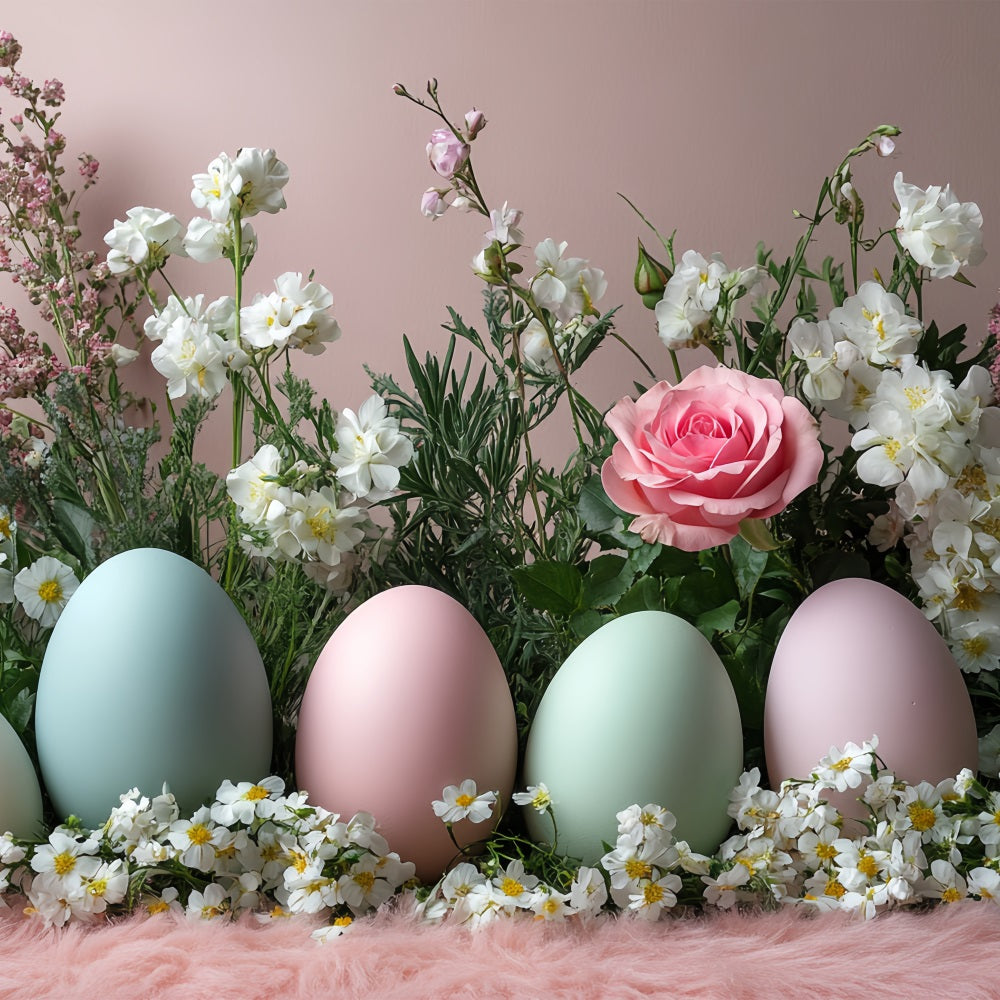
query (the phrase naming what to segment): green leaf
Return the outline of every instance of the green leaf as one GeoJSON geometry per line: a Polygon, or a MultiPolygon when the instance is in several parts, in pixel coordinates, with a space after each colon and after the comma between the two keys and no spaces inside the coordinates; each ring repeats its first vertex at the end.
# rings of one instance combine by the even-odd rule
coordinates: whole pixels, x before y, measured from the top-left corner
{"type": "Polygon", "coordinates": [[[514,568],[512,574],[521,596],[534,608],[562,615],[570,614],[579,608],[583,591],[583,578],[579,570],[573,565],[554,562],[536,562],[528,565],[514,568]]]}
{"type": "Polygon", "coordinates": [[[623,525],[623,513],[608,497],[602,486],[600,476],[592,476],[581,487],[578,504],[578,514],[588,530],[595,533],[621,529],[623,525]]]}
{"type": "Polygon", "coordinates": [[[95,521],[87,510],[63,499],[57,498],[53,502],[53,511],[55,519],[55,530],[58,538],[66,549],[70,553],[85,566],[92,566],[95,557],[91,541],[95,527],[95,521]]]}
{"type": "Polygon", "coordinates": [[[570,628],[575,635],[582,640],[594,632],[604,624],[605,618],[597,612],[592,610],[585,610],[573,615],[569,623],[570,628]]]}
{"type": "Polygon", "coordinates": [[[732,600],[719,607],[702,613],[696,617],[694,624],[707,638],[711,639],[716,632],[729,632],[734,628],[740,609],[740,602],[732,600]]]}
{"type": "Polygon", "coordinates": [[[730,551],[732,558],[732,569],[741,597],[747,600],[752,594],[763,573],[768,561],[767,551],[762,551],[753,546],[741,535],[737,535],[730,541],[730,551]]]}
{"type": "Polygon", "coordinates": [[[744,519],[740,524],[739,534],[754,548],[763,552],[771,551],[777,548],[777,544],[770,532],[765,521],[758,519],[744,519]]]}
{"type": "Polygon", "coordinates": [[[617,605],[616,610],[620,615],[645,610],[660,610],[662,606],[659,583],[654,577],[643,576],[629,589],[617,605]]]}

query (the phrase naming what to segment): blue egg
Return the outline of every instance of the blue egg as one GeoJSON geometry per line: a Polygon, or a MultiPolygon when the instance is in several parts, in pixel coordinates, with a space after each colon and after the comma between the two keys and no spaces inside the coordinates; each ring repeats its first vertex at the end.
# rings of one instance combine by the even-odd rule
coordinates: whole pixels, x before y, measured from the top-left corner
{"type": "Polygon", "coordinates": [[[0,716],[0,833],[8,832],[19,838],[28,839],[39,837],[43,833],[42,824],[43,817],[41,792],[33,764],[19,737],[6,719],[0,716]]]}
{"type": "Polygon", "coordinates": [[[36,703],[36,740],[43,782],[59,816],[77,815],[90,828],[103,824],[123,793],[136,786],[148,796],[159,794],[166,783],[184,813],[211,799],[223,780],[257,780],[269,773],[272,747],[272,716],[267,674],[251,633],[227,594],[204,570],[180,556],[160,549],[135,549],[110,558],[86,578],[69,601],[52,632],[41,670],[36,703]]]}

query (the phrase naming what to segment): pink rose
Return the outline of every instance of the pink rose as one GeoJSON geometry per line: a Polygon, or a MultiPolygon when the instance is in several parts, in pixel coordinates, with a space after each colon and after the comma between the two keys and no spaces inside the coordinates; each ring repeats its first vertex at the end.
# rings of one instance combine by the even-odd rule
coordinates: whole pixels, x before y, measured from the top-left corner
{"type": "Polygon", "coordinates": [[[660,542],[688,551],[697,551],[728,542],[738,531],[742,519],[765,518],[782,511],[794,497],[816,482],[823,459],[817,423],[802,402],[786,396],[777,380],[762,380],[735,369],[700,367],[675,386],[660,381],[636,401],[621,399],[608,414],[605,421],[619,439],[602,469],[602,483],[610,499],[625,511],[638,515],[630,526],[648,542],[660,542]]]}
{"type": "Polygon", "coordinates": [[[450,130],[442,128],[433,131],[426,149],[431,164],[440,176],[450,179],[465,163],[469,154],[469,148],[467,144],[457,137],[450,130]]]}

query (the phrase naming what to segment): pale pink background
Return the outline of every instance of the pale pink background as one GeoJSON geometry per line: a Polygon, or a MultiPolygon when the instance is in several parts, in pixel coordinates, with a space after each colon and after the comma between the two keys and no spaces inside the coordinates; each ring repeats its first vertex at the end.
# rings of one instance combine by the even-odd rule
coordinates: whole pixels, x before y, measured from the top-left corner
{"type": "MultiPolygon", "coordinates": [[[[666,376],[669,366],[652,321],[630,288],[636,238],[645,229],[615,192],[625,192],[665,233],[677,228],[677,249],[720,250],[731,266],[750,263],[758,239],[789,253],[802,226],[791,210],[812,211],[820,180],[873,125],[893,121],[905,129],[892,160],[867,162],[858,175],[873,220],[890,224],[891,179],[897,168],[918,185],[950,182],[960,199],[978,201],[984,213],[987,261],[971,274],[975,291],[942,281],[927,297],[928,312],[943,324],[967,323],[978,336],[1000,280],[1000,178],[996,121],[1000,4],[965,0],[680,2],[676,0],[469,0],[243,3],[48,0],[8,10],[2,18],[26,48],[21,70],[37,79],[58,76],[69,94],[62,125],[75,151],[91,150],[102,162],[101,182],[86,200],[85,227],[93,243],[134,204],[154,205],[190,217],[190,177],[218,153],[247,145],[272,146],[291,168],[287,213],[257,220],[261,249],[247,280],[251,295],[285,270],[311,270],[332,290],[344,337],[307,371],[336,407],[357,406],[369,390],[361,363],[404,376],[401,336],[408,333],[421,350],[443,348],[446,303],[472,319],[480,307],[480,285],[468,269],[484,228],[479,217],[451,214],[432,224],[417,213],[420,193],[435,181],[423,153],[433,118],[391,93],[397,79],[416,91],[436,75],[446,107],[458,118],[476,104],[490,121],[474,147],[479,176],[489,199],[521,207],[529,245],[551,235],[608,272],[609,291],[602,305],[624,304],[618,326],[666,376]]],[[[629,391],[640,370],[612,345],[581,384],[603,406],[629,391]]],[[[227,292],[224,267],[186,267],[177,275],[185,291],[227,292]]],[[[159,378],[148,370],[138,383],[161,394],[159,378]]]]}

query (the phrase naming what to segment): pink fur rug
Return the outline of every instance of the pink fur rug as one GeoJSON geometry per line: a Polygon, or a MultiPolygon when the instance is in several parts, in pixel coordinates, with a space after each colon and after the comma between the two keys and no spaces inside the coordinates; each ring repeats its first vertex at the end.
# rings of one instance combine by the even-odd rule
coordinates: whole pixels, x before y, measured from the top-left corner
{"type": "Polygon", "coordinates": [[[652,926],[627,918],[581,929],[505,921],[473,933],[459,926],[419,927],[400,917],[379,917],[322,946],[310,939],[310,924],[282,920],[264,927],[254,924],[193,923],[167,914],[92,928],[46,929],[13,913],[0,914],[0,996],[5,1000],[160,1000],[217,1000],[221,998],[303,1000],[433,998],[548,998],[717,998],[721,1000],[784,997],[824,1000],[877,997],[995,1000],[1000,994],[996,949],[1000,943],[1000,909],[984,902],[944,906],[926,914],[895,912],[865,924],[834,914],[811,918],[785,912],[756,916],[726,914],[700,919],[671,919],[652,926]]]}

